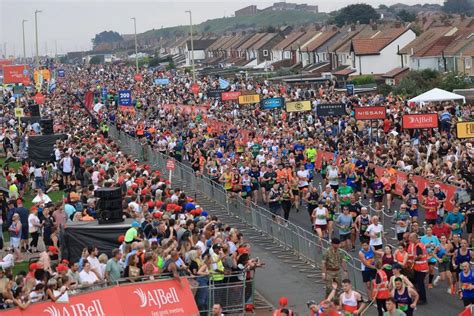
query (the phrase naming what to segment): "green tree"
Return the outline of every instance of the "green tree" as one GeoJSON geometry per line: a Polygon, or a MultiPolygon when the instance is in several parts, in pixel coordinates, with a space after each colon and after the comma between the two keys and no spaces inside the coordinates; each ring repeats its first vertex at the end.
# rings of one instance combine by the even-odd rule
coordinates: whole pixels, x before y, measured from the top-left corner
{"type": "Polygon", "coordinates": [[[405,22],[411,22],[415,21],[416,17],[416,14],[408,12],[407,10],[403,9],[397,15],[399,18],[405,22]]]}
{"type": "Polygon", "coordinates": [[[334,18],[334,22],[340,27],[346,23],[351,24],[359,22],[362,24],[368,24],[371,20],[376,21],[379,17],[377,13],[373,7],[369,5],[365,4],[353,4],[342,8],[334,18]]]}
{"type": "Polygon", "coordinates": [[[473,7],[472,3],[468,0],[446,0],[444,3],[443,10],[448,13],[468,14],[468,15],[473,12],[473,7]]]}
{"type": "Polygon", "coordinates": [[[94,47],[100,44],[105,43],[111,43],[123,41],[123,40],[122,36],[118,33],[113,31],[104,31],[100,33],[95,35],[94,39],[92,39],[92,44],[93,42],[94,47]]]}
{"type": "Polygon", "coordinates": [[[439,87],[442,89],[449,91],[453,91],[455,89],[465,89],[469,87],[469,79],[466,75],[462,74],[458,74],[453,72],[449,72],[442,77],[439,87]]]}

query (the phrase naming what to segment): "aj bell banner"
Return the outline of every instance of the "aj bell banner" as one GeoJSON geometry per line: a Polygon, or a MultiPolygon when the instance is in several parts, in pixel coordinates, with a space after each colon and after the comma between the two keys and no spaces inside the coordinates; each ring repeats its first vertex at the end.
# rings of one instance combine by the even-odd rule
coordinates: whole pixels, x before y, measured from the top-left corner
{"type": "Polygon", "coordinates": [[[108,289],[95,291],[69,297],[69,301],[65,303],[44,302],[30,305],[24,311],[17,308],[2,312],[2,315],[9,316],[122,316],[130,315],[139,316],[163,315],[184,316],[198,316],[199,312],[197,307],[187,279],[182,278],[183,286],[176,280],[167,280],[116,286],[108,289]]]}

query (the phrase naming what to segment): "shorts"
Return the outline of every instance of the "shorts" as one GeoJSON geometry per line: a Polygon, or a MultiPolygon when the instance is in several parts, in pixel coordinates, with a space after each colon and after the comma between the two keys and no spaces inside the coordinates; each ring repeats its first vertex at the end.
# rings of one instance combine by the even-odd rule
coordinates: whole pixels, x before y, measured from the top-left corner
{"type": "Polygon", "coordinates": [[[403,239],[403,235],[404,237],[405,232],[400,232],[402,233],[397,233],[397,239],[398,241],[402,241],[403,239]]]}
{"type": "Polygon", "coordinates": [[[65,176],[71,176],[72,172],[64,172],[63,170],[62,174],[65,176]]]}
{"type": "Polygon", "coordinates": [[[413,210],[409,209],[408,211],[411,217],[418,217],[418,209],[413,210]]]}
{"type": "Polygon", "coordinates": [[[330,186],[332,190],[337,191],[339,187],[338,183],[337,185],[333,185],[331,184],[330,186]]]}
{"type": "Polygon", "coordinates": [[[383,244],[379,245],[373,245],[374,250],[381,250],[383,248],[383,244]]]}
{"type": "Polygon", "coordinates": [[[292,190],[293,195],[295,196],[299,196],[299,190],[292,190]]]}
{"type": "Polygon", "coordinates": [[[327,224],[323,225],[321,225],[315,224],[314,227],[316,229],[318,228],[322,230],[322,231],[326,231],[327,229],[327,224]]]}
{"type": "Polygon", "coordinates": [[[466,225],[466,232],[469,234],[471,234],[473,229],[472,230],[473,226],[473,223],[469,223],[469,221],[466,225]]]}
{"type": "Polygon", "coordinates": [[[387,189],[384,190],[385,194],[391,194],[392,189],[391,188],[387,190],[387,189]]]}
{"type": "Polygon", "coordinates": [[[362,278],[364,283],[371,282],[369,281],[375,280],[376,276],[376,272],[377,273],[375,269],[368,269],[370,270],[366,270],[362,271],[362,278]]]}
{"type": "Polygon", "coordinates": [[[308,190],[306,189],[308,189],[308,185],[304,186],[298,188],[300,193],[301,192],[308,190]]]}
{"type": "Polygon", "coordinates": [[[448,261],[444,262],[438,263],[438,270],[441,274],[441,272],[445,272],[449,270],[450,263],[451,262],[448,261]]]}
{"type": "Polygon", "coordinates": [[[19,248],[20,244],[20,238],[18,237],[11,237],[10,240],[10,246],[13,248],[19,248]]]}
{"type": "Polygon", "coordinates": [[[340,241],[343,242],[347,240],[350,240],[351,235],[350,233],[348,234],[340,234],[340,241]]]}
{"type": "Polygon", "coordinates": [[[24,224],[22,225],[21,236],[21,240],[28,240],[29,238],[29,229],[28,224],[24,224]]]}
{"type": "Polygon", "coordinates": [[[427,224],[428,225],[432,225],[433,227],[436,223],[436,219],[425,219],[427,224]]]}
{"type": "Polygon", "coordinates": [[[256,184],[252,184],[251,189],[251,191],[258,191],[260,187],[258,183],[254,183],[256,184]]]}
{"type": "Polygon", "coordinates": [[[383,201],[383,198],[385,197],[381,196],[374,196],[374,201],[380,203],[384,202],[383,201]]]}
{"type": "Polygon", "coordinates": [[[270,204],[269,207],[270,212],[274,215],[279,215],[280,205],[279,203],[274,203],[276,204],[270,204]]]}

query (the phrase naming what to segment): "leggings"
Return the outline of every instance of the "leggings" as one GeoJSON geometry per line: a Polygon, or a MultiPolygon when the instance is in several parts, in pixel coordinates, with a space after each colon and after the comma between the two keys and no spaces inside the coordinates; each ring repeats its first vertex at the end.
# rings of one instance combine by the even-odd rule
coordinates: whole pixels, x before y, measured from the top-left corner
{"type": "Polygon", "coordinates": [[[386,306],[386,299],[376,299],[376,301],[378,313],[379,316],[383,316],[384,312],[387,311],[386,306]]]}
{"type": "Polygon", "coordinates": [[[38,248],[36,247],[38,246],[39,232],[37,231],[35,232],[30,233],[30,234],[32,238],[32,239],[30,243],[30,247],[38,248]]]}

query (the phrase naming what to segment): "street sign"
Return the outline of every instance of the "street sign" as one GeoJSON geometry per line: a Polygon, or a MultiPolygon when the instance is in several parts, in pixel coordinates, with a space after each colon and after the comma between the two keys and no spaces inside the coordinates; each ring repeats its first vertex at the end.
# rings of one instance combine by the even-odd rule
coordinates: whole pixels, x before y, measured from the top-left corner
{"type": "Polygon", "coordinates": [[[170,159],[168,159],[166,165],[167,170],[171,170],[170,171],[175,169],[175,165],[174,160],[170,159]]]}
{"type": "Polygon", "coordinates": [[[16,118],[20,118],[25,116],[24,113],[24,112],[23,108],[16,108],[14,109],[15,115],[16,118]]]}
{"type": "Polygon", "coordinates": [[[58,77],[65,77],[65,73],[64,69],[59,69],[57,73],[58,75],[58,77]]]}
{"type": "Polygon", "coordinates": [[[39,92],[33,97],[33,100],[38,104],[43,104],[45,102],[45,98],[43,94],[39,92]]]}

